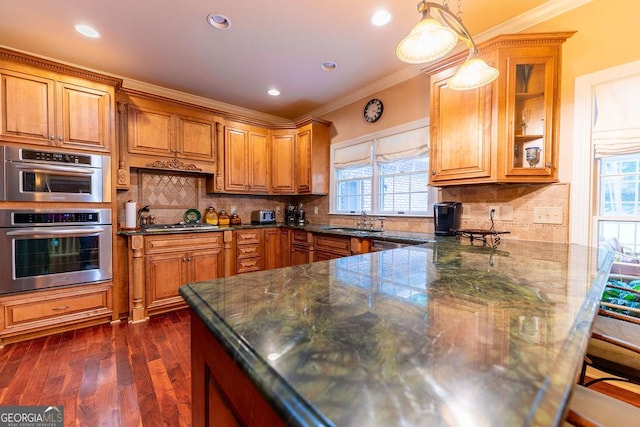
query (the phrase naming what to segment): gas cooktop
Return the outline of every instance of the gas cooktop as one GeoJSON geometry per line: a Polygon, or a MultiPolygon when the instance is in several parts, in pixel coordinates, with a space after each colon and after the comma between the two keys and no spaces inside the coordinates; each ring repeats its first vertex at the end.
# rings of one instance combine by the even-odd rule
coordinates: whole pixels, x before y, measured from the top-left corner
{"type": "Polygon", "coordinates": [[[146,232],[158,232],[181,231],[204,230],[216,229],[219,227],[216,225],[196,223],[178,223],[176,224],[160,224],[146,225],[142,226],[142,230],[146,232]]]}

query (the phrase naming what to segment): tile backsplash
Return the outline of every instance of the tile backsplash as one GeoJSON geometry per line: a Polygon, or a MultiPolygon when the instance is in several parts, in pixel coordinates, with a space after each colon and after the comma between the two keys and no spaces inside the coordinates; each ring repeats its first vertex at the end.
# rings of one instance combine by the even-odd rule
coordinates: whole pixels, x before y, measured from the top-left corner
{"type": "MultiPolygon", "coordinates": [[[[135,201],[139,207],[149,205],[157,223],[174,223],[182,221],[185,210],[195,208],[203,213],[210,204],[217,210],[224,209],[230,214],[235,210],[244,223],[249,223],[251,211],[260,209],[275,210],[277,222],[284,222],[287,203],[303,203],[307,221],[313,224],[328,224],[354,227],[357,221],[353,215],[329,215],[329,196],[280,196],[209,194],[205,192],[205,177],[192,174],[168,174],[160,172],[141,170],[131,174],[130,190],[118,192],[118,225],[124,225],[124,203],[129,200],[135,201]]],[[[528,184],[484,185],[445,187],[440,190],[439,201],[458,201],[463,203],[462,228],[477,228],[488,229],[491,225],[489,214],[490,207],[497,208],[500,214],[494,220],[494,229],[501,231],[510,231],[501,238],[567,243],[568,239],[569,199],[569,184],[528,184]],[[552,225],[547,219],[541,219],[541,214],[554,213],[552,225]]],[[[433,218],[399,217],[385,217],[384,228],[388,230],[432,233],[434,229],[433,218]]]]}

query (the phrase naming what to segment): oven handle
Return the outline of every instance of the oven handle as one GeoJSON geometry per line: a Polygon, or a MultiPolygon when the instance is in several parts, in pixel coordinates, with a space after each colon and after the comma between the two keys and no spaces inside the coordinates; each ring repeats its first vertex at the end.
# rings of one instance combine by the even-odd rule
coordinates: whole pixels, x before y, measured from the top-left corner
{"type": "Polygon", "coordinates": [[[97,235],[106,231],[104,227],[84,226],[80,226],[73,228],[40,227],[34,228],[27,228],[9,231],[5,234],[8,236],[27,236],[35,238],[40,237],[63,236],[69,236],[88,237],[97,235]]]}
{"type": "Polygon", "coordinates": [[[56,172],[61,172],[68,173],[76,175],[93,175],[96,171],[89,168],[79,167],[66,167],[62,166],[50,165],[45,168],[38,168],[28,164],[24,164],[16,163],[15,165],[16,169],[25,170],[31,172],[47,173],[56,172]]]}

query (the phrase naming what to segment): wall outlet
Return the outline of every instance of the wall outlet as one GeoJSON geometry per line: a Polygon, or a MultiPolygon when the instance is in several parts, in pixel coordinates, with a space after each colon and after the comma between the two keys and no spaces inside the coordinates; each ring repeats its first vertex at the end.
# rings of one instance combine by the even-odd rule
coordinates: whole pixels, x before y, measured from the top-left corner
{"type": "Polygon", "coordinates": [[[563,224],[563,207],[535,207],[533,210],[533,216],[534,214],[533,222],[540,224],[563,224]]]}
{"type": "Polygon", "coordinates": [[[507,221],[513,221],[513,206],[508,205],[504,205],[498,206],[499,205],[488,206],[488,216],[490,217],[492,209],[495,211],[493,218],[494,220],[507,221]]]}
{"type": "Polygon", "coordinates": [[[280,214],[281,210],[281,209],[280,207],[276,207],[276,214],[280,214]]]}
{"type": "Polygon", "coordinates": [[[319,210],[318,206],[315,206],[314,209],[314,215],[318,215],[319,211],[319,210]]]}
{"type": "Polygon", "coordinates": [[[471,210],[469,205],[467,205],[463,204],[462,207],[461,219],[470,219],[471,217],[471,210]]]}

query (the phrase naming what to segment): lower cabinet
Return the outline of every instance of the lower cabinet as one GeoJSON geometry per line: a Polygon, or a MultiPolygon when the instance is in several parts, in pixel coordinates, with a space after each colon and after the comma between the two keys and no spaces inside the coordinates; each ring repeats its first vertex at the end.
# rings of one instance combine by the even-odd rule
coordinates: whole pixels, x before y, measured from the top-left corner
{"type": "Polygon", "coordinates": [[[299,265],[314,262],[314,233],[301,230],[294,229],[291,234],[290,265],[299,265]]]}
{"type": "Polygon", "coordinates": [[[218,278],[223,276],[224,266],[222,233],[200,233],[190,234],[186,239],[184,234],[145,237],[146,309],[147,316],[187,306],[178,292],[179,287],[189,283],[218,278]]]}
{"type": "Polygon", "coordinates": [[[268,228],[264,230],[264,269],[267,270],[278,268],[284,266],[282,257],[283,249],[281,242],[281,228],[268,228]]]}
{"type": "Polygon", "coordinates": [[[112,319],[112,282],[89,284],[63,288],[43,290],[0,297],[0,344],[7,343],[103,323],[109,323],[112,319]]]}
{"type": "Polygon", "coordinates": [[[236,274],[244,273],[263,270],[264,236],[264,229],[245,229],[245,230],[236,230],[236,274]]]}
{"type": "Polygon", "coordinates": [[[351,237],[344,237],[326,234],[315,234],[315,242],[314,261],[320,261],[333,259],[351,255],[351,237]]]}

